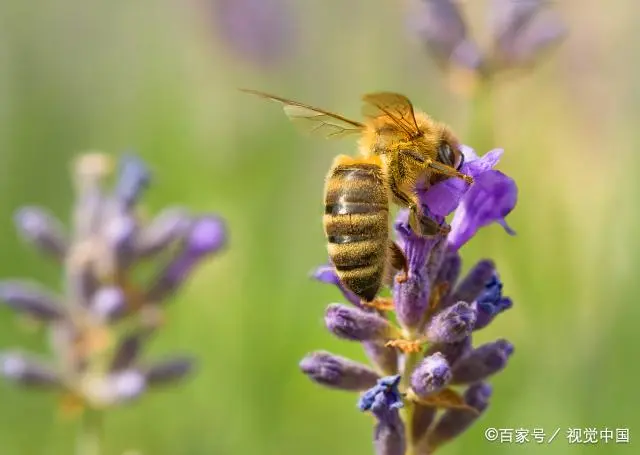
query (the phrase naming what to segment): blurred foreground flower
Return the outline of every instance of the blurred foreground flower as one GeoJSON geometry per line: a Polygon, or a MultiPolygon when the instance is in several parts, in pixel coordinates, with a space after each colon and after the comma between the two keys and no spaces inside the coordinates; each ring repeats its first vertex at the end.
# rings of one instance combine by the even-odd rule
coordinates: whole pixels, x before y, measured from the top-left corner
{"type": "MultiPolygon", "coordinates": [[[[502,283],[491,260],[481,260],[460,280],[461,258],[458,252],[481,227],[497,221],[510,234],[514,233],[504,219],[516,207],[517,187],[512,179],[493,168],[503,151],[494,150],[479,158],[469,147],[461,147],[465,157],[462,172],[475,177],[471,187],[456,179],[446,180],[426,190],[417,189],[426,213],[440,223],[445,223],[444,217],[455,210],[450,234],[426,238],[414,234],[409,225],[407,211],[401,211],[395,225],[397,236],[409,263],[409,277],[406,282],[394,284],[393,297],[376,299],[370,306],[365,306],[341,288],[350,305],[330,304],[325,314],[326,327],[341,339],[361,342],[372,364],[368,366],[325,351],[310,352],[300,363],[301,370],[315,382],[336,389],[363,392],[357,406],[364,411],[371,411],[375,417],[374,446],[377,455],[430,454],[465,431],[487,408],[492,391],[486,380],[503,369],[515,348],[507,341],[502,339],[476,347],[472,346],[472,332],[484,328],[500,313],[512,306],[511,299],[502,296],[502,283]],[[387,316],[387,311],[395,311],[397,326],[387,316]]],[[[316,270],[314,277],[326,283],[340,285],[332,266],[323,266],[316,270]]]]}
{"type": "Polygon", "coordinates": [[[49,330],[53,360],[46,361],[16,349],[0,352],[0,371],[4,377],[22,386],[52,390],[61,393],[63,412],[82,412],[84,417],[78,448],[78,454],[97,454],[99,450],[99,418],[100,410],[132,401],[152,387],[172,383],[186,376],[192,368],[192,358],[176,355],[149,363],[140,359],[145,343],[162,322],[162,305],[170,299],[200,262],[223,246],[226,238],[224,224],[217,216],[206,214],[195,215],[180,207],[167,208],[149,222],[143,221],[137,212],[138,201],[149,184],[149,174],[144,162],[133,156],[122,156],[113,189],[107,190],[104,183],[112,172],[113,163],[107,155],[87,154],[79,157],[74,166],[76,199],[70,233],[65,232],[60,222],[46,210],[38,207],[22,207],[14,218],[20,235],[43,253],[54,258],[64,270],[64,290],[60,295],[28,280],[0,280],[0,300],[14,310],[46,325],[49,330]],[[152,269],[151,279],[142,279],[145,269],[152,269]]]}
{"type": "Polygon", "coordinates": [[[490,78],[503,71],[511,69],[530,67],[543,52],[558,44],[566,34],[565,26],[548,6],[550,2],[546,0],[492,0],[489,10],[490,19],[489,28],[491,43],[486,50],[481,49],[470,34],[468,25],[463,15],[461,2],[453,0],[410,0],[410,13],[408,17],[408,25],[411,32],[417,34],[424,43],[441,68],[461,69],[465,73],[472,73],[484,78],[490,78]]]}

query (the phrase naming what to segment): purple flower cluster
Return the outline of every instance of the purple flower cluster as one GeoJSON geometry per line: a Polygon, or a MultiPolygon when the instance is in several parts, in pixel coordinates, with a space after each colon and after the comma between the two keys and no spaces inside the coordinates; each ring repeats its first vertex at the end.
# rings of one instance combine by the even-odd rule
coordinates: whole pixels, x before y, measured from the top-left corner
{"type": "Polygon", "coordinates": [[[494,150],[479,158],[469,147],[461,147],[465,157],[462,172],[475,178],[471,186],[458,179],[448,179],[429,188],[416,188],[426,213],[442,224],[445,216],[454,213],[449,234],[423,238],[411,231],[407,211],[401,211],[395,224],[397,239],[408,260],[409,276],[406,281],[394,284],[391,299],[379,298],[370,305],[364,304],[342,287],[331,265],[320,267],[313,276],[318,280],[339,286],[349,305],[330,304],[325,313],[325,324],[333,334],[342,339],[361,342],[372,365],[368,366],[324,351],[311,352],[300,363],[301,370],[315,382],[332,388],[362,392],[358,406],[363,411],[371,411],[377,421],[374,433],[376,455],[431,454],[439,447],[464,432],[488,406],[491,390],[486,380],[504,368],[514,348],[508,341],[502,339],[476,347],[472,345],[473,332],[484,328],[499,314],[512,306],[511,299],[502,296],[502,284],[492,260],[481,260],[461,279],[461,258],[459,251],[481,227],[497,222],[510,234],[514,233],[504,219],[516,205],[517,187],[511,178],[493,168],[502,154],[502,150],[494,150]],[[396,324],[386,315],[389,310],[395,312],[396,324]]]}
{"type": "Polygon", "coordinates": [[[485,50],[480,49],[469,32],[469,27],[461,9],[461,3],[453,0],[414,0],[408,19],[408,26],[411,32],[418,35],[441,67],[455,66],[478,72],[484,75],[492,75],[504,70],[530,66],[541,53],[559,43],[566,33],[565,26],[548,6],[550,2],[543,0],[493,0],[489,12],[491,16],[490,23],[491,46],[485,50]]]}
{"type": "Polygon", "coordinates": [[[192,358],[176,355],[153,363],[140,362],[143,345],[162,323],[162,305],[170,299],[197,265],[224,245],[226,236],[224,224],[217,216],[206,214],[191,214],[182,207],[167,208],[148,222],[141,218],[137,203],[151,180],[145,164],[135,156],[123,156],[120,161],[114,188],[106,188],[105,182],[112,172],[113,164],[108,155],[88,154],[80,156],[74,167],[76,198],[71,229],[68,234],[60,222],[45,209],[31,206],[18,209],[15,219],[19,233],[26,241],[59,263],[64,272],[64,291],[58,294],[28,280],[0,280],[0,302],[49,328],[53,360],[47,361],[17,349],[0,351],[0,374],[17,384],[57,390],[62,394],[65,404],[72,403],[77,408],[99,409],[126,402],[138,397],[151,386],[169,383],[185,376],[192,368],[192,358]]]}

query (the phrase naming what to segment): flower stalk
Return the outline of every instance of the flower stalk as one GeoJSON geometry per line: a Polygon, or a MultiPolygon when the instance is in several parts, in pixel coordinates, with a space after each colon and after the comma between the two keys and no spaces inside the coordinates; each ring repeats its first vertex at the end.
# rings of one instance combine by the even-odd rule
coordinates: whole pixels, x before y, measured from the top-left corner
{"type": "Polygon", "coordinates": [[[103,415],[102,411],[93,409],[87,409],[83,414],[81,418],[77,438],[76,455],[102,455],[103,441],[103,415]]]}

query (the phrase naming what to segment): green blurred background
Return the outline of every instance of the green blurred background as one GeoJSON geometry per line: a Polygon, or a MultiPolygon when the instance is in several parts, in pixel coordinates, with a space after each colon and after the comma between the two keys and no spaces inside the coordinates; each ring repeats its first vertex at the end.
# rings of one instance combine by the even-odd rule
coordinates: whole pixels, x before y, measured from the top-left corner
{"type": "MultiPolygon", "coordinates": [[[[453,93],[419,42],[407,35],[402,2],[388,0],[235,2],[262,5],[275,34],[273,47],[262,41],[269,58],[251,58],[226,39],[215,2],[200,0],[30,2],[7,0],[0,1],[0,220],[0,276],[31,276],[57,288],[60,271],[17,240],[10,217],[22,204],[43,204],[66,220],[73,197],[68,179],[69,159],[88,148],[117,153],[132,147],[148,160],[156,180],[145,201],[152,212],[169,203],[221,213],[229,222],[230,247],[199,270],[170,308],[168,326],[150,347],[148,355],[177,351],[192,352],[200,358],[199,373],[180,386],[150,394],[132,406],[110,413],[106,420],[107,454],[119,455],[134,449],[145,455],[256,454],[371,454],[371,418],[355,410],[355,396],[318,387],[299,373],[297,363],[306,352],[321,348],[363,360],[359,345],[337,340],[322,328],[324,305],[340,299],[337,289],[308,280],[309,270],[326,260],[320,216],[323,178],[334,154],[354,149],[350,140],[331,142],[298,134],[276,105],[237,92],[236,87],[256,88],[357,117],[362,92],[391,89],[408,95],[417,105],[452,125],[468,145],[468,100],[453,93]]],[[[521,454],[631,453],[640,428],[637,351],[640,283],[633,277],[639,258],[637,184],[640,100],[640,37],[634,19],[638,12],[637,2],[587,0],[555,4],[571,31],[567,41],[528,76],[500,85],[495,92],[497,132],[496,145],[506,150],[498,169],[516,178],[520,189],[519,204],[508,220],[519,236],[509,238],[497,225],[484,229],[463,253],[467,267],[482,256],[494,257],[515,307],[479,335],[477,343],[505,336],[517,346],[508,370],[491,380],[496,390],[488,413],[464,437],[442,450],[441,454],[521,454]],[[569,445],[562,436],[549,446],[489,444],[482,436],[488,426],[503,428],[630,428],[631,445],[569,445]]],[[[67,454],[72,452],[74,423],[59,419],[53,397],[12,387],[0,382],[0,455],[67,454]]],[[[0,312],[0,345],[45,350],[45,336],[26,331],[7,309],[0,312]]],[[[464,7],[473,25],[483,25],[485,0],[464,7]]]]}

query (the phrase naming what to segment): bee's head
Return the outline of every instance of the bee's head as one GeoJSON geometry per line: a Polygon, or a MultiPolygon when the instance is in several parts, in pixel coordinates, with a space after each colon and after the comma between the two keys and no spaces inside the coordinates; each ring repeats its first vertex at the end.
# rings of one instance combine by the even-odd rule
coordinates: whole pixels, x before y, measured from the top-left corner
{"type": "Polygon", "coordinates": [[[443,128],[440,137],[437,150],[437,159],[442,163],[452,167],[457,170],[461,169],[464,163],[464,156],[461,150],[460,144],[451,132],[447,128],[443,128]]]}

